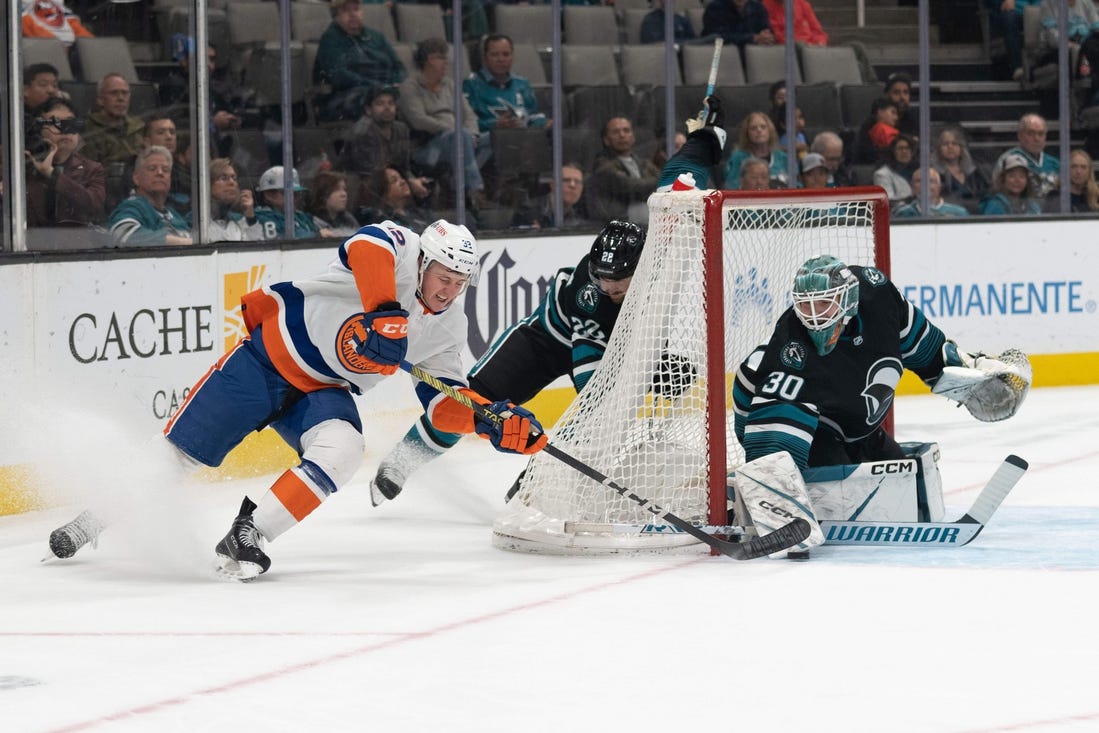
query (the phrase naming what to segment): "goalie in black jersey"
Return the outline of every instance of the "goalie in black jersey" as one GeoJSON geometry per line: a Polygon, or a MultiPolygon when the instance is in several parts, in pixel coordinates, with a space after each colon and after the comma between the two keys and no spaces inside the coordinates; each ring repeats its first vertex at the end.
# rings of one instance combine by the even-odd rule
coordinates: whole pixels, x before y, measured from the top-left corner
{"type": "MultiPolygon", "coordinates": [[[[561,268],[553,278],[548,293],[529,316],[507,329],[473,367],[469,374],[469,387],[492,402],[505,394],[518,405],[530,400],[559,376],[569,375],[577,391],[581,391],[600,363],[643,248],[647,231],[641,225],[615,220],[605,225],[594,241],[590,251],[573,267],[561,268]]],[[[425,413],[382,461],[371,484],[371,500],[375,506],[398,495],[411,471],[456,444],[461,435],[442,432],[433,426],[425,413]]]]}
{"type": "MultiPolygon", "coordinates": [[[[810,477],[812,468],[855,464],[913,458],[882,427],[904,369],[913,371],[936,392],[962,404],[980,421],[999,421],[1013,416],[1020,407],[1030,386],[1031,368],[1025,355],[1014,349],[995,357],[963,352],[951,341],[875,267],[849,266],[830,254],[809,259],[797,270],[792,295],[793,305],[781,314],[769,342],[757,348],[739,367],[734,381],[735,435],[744,448],[746,464],[738,468],[733,483],[750,519],[756,520],[759,506],[772,507],[777,503],[768,490],[774,487],[818,513],[815,519],[876,519],[865,514],[871,500],[882,502],[882,487],[867,481],[865,491],[854,489],[849,474],[841,496],[806,495],[802,473],[810,477]]],[[[885,514],[898,511],[909,499],[900,490],[885,514]]],[[[818,527],[805,545],[818,544],[822,538],[818,527]]]]}

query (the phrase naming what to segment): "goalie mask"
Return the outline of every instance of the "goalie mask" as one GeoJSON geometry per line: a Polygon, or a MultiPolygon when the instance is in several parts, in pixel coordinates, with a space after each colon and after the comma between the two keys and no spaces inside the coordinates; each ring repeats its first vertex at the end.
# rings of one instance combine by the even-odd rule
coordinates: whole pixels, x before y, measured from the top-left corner
{"type": "Polygon", "coordinates": [[[420,251],[419,276],[417,294],[422,296],[423,275],[432,262],[438,262],[444,267],[467,276],[467,280],[462,292],[470,285],[476,285],[479,271],[479,257],[475,238],[465,226],[451,223],[440,219],[429,225],[420,236],[420,251]]]}
{"type": "Polygon", "coordinates": [[[639,261],[646,237],[646,227],[625,221],[615,220],[607,223],[594,241],[589,254],[589,274],[592,282],[598,286],[598,279],[619,280],[632,276],[639,261]]]}
{"type": "Polygon", "coordinates": [[[805,262],[799,269],[795,277],[792,297],[794,310],[799,320],[806,328],[819,354],[823,356],[833,350],[845,326],[857,314],[859,294],[859,280],[844,263],[832,255],[821,255],[805,262]]]}

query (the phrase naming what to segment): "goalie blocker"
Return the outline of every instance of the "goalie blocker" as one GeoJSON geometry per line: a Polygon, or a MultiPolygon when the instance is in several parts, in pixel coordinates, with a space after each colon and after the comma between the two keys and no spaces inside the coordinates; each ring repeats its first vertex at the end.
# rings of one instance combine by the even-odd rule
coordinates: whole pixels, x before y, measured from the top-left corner
{"type": "Polygon", "coordinates": [[[741,522],[748,531],[765,534],[795,518],[807,519],[812,528],[809,537],[790,552],[803,552],[826,541],[819,523],[828,521],[897,522],[939,522],[944,514],[941,480],[938,467],[939,449],[936,443],[902,443],[907,458],[812,468],[800,472],[790,454],[784,451],[767,455],[743,465],[729,477],[729,494],[735,516],[729,523],[741,522]]]}

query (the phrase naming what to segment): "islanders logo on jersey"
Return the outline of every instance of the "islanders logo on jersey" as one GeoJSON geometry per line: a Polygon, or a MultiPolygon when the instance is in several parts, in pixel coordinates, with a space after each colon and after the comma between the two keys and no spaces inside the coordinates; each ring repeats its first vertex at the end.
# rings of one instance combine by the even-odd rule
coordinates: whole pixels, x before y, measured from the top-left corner
{"type": "Polygon", "coordinates": [[[804,366],[807,352],[805,346],[801,343],[796,341],[792,341],[783,346],[779,356],[781,362],[785,365],[794,369],[801,370],[804,366]]]}
{"type": "Polygon", "coordinates": [[[600,296],[600,292],[594,284],[588,283],[579,289],[576,294],[575,301],[578,308],[582,311],[588,313],[594,313],[598,305],[600,296]]]}
{"type": "Polygon", "coordinates": [[[365,342],[368,334],[367,328],[363,322],[363,316],[361,314],[352,316],[345,320],[338,330],[336,338],[336,350],[340,364],[348,371],[359,374],[371,373],[377,369],[377,365],[358,353],[357,349],[365,342]]]}
{"type": "Polygon", "coordinates": [[[885,283],[889,280],[884,273],[876,268],[867,266],[862,269],[862,274],[867,283],[873,287],[877,287],[885,283]]]}
{"type": "Polygon", "coordinates": [[[866,387],[861,393],[865,400],[867,413],[866,424],[871,426],[876,425],[883,420],[894,399],[896,387],[903,372],[903,366],[898,359],[891,357],[885,357],[877,361],[867,370],[866,381],[866,387]]]}

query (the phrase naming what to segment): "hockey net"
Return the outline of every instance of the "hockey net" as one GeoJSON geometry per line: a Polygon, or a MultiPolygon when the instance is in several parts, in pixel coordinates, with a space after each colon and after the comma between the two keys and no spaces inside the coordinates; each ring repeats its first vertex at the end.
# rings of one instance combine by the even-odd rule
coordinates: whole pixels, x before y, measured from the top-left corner
{"type": "MultiPolygon", "coordinates": [[[[797,267],[812,256],[831,253],[850,264],[874,265],[889,274],[888,202],[881,188],[855,188],[812,191],[701,191],[653,194],[649,200],[649,230],[644,250],[601,365],[550,434],[554,444],[640,496],[699,526],[726,524],[726,475],[742,462],[743,454],[733,434],[732,376],[742,360],[758,345],[768,341],[776,319],[790,303],[790,289],[797,267]]],[[[565,554],[672,550],[697,544],[695,538],[660,525],[647,510],[544,453],[531,459],[517,492],[494,523],[493,544],[506,549],[565,554]]]]}

